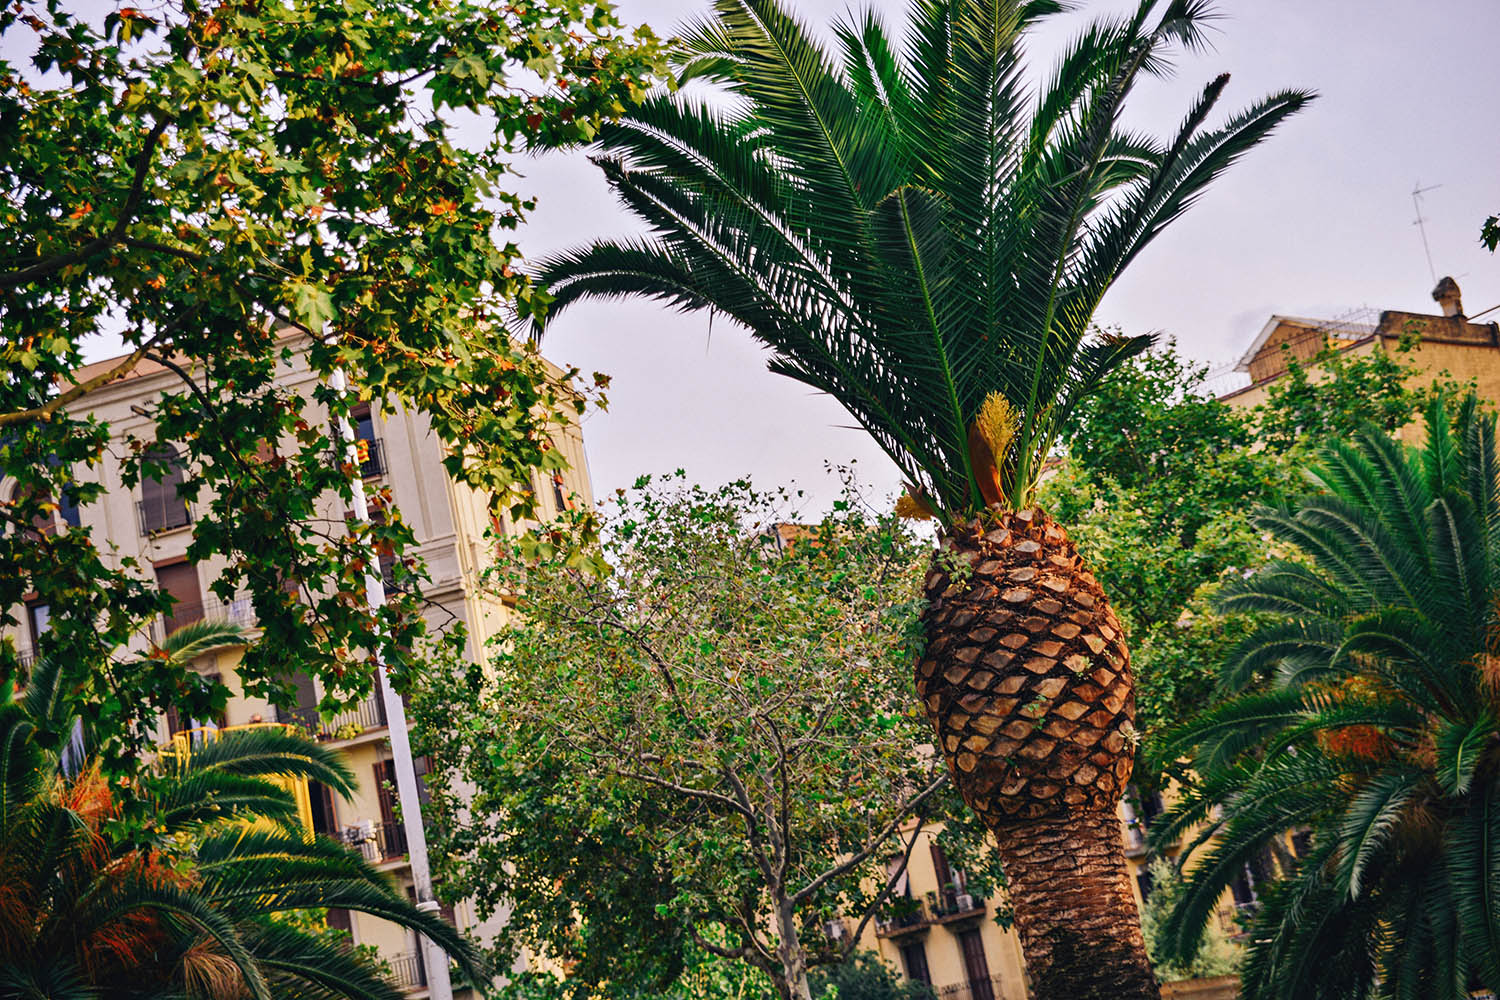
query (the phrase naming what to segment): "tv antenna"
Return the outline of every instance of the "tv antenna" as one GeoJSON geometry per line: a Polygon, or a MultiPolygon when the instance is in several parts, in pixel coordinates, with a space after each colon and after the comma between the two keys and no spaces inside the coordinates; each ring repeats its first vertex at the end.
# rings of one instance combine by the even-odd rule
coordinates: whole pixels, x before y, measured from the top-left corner
{"type": "Polygon", "coordinates": [[[1414,187],[1411,194],[1416,214],[1413,224],[1419,228],[1422,242],[1432,282],[1436,284],[1436,274],[1425,229],[1425,220],[1422,214],[1422,195],[1443,186],[1439,184],[1422,187],[1419,181],[1414,183],[1414,187]]]}

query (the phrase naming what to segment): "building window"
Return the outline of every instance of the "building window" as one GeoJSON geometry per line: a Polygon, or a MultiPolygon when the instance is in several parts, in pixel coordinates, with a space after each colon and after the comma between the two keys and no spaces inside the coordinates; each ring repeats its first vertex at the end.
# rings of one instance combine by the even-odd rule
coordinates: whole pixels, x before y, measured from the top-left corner
{"type": "MultiPolygon", "coordinates": [[[[69,496],[69,489],[65,486],[61,491],[57,504],[59,513],[65,523],[72,528],[80,528],[81,520],[78,504],[69,496]]],[[[56,455],[49,455],[48,460],[48,467],[56,468],[63,464],[56,455]]]]}
{"type": "Polygon", "coordinates": [[[909,980],[931,985],[931,977],[926,958],[924,945],[919,941],[901,946],[900,951],[902,962],[909,980]]]}
{"type": "MultiPolygon", "coordinates": [[[[174,706],[169,706],[165,714],[169,735],[175,735],[180,732],[198,730],[215,730],[227,726],[227,716],[223,711],[214,719],[197,719],[183,716],[174,706]]],[[[209,685],[215,687],[222,684],[222,674],[213,673],[204,676],[209,685]]],[[[192,742],[196,745],[201,741],[201,734],[194,736],[192,742]]]]}
{"type": "Polygon", "coordinates": [[[1140,894],[1141,902],[1146,902],[1149,898],[1154,885],[1154,878],[1149,868],[1142,868],[1136,877],[1137,885],[1140,894]]]}
{"type": "Polygon", "coordinates": [[[959,936],[959,941],[969,986],[971,1000],[995,1000],[981,933],[977,927],[963,932],[959,936]]]}
{"type": "MultiPolygon", "coordinates": [[[[40,541],[42,537],[54,534],[56,527],[55,521],[49,510],[44,509],[32,516],[30,529],[23,529],[26,537],[33,540],[40,541]]],[[[18,505],[26,503],[39,496],[43,505],[51,500],[47,493],[38,494],[28,486],[18,483],[11,490],[11,503],[18,505]]]]}
{"type": "Polygon", "coordinates": [[[356,450],[359,458],[361,479],[369,479],[384,475],[386,471],[381,441],[377,438],[371,406],[367,403],[358,404],[352,411],[349,418],[354,432],[356,450]]]}
{"type": "Polygon", "coordinates": [[[171,609],[163,618],[163,635],[169,634],[179,628],[204,618],[204,608],[195,565],[187,562],[179,562],[166,565],[157,565],[155,569],[158,587],[176,600],[171,609]]]}
{"type": "Polygon", "coordinates": [[[559,473],[554,473],[551,478],[555,510],[559,514],[571,508],[564,490],[564,483],[563,476],[559,473]]]}
{"type": "Polygon", "coordinates": [[[330,789],[319,781],[309,781],[309,795],[314,832],[331,836],[337,836],[340,829],[338,825],[334,800],[330,789]]]}
{"type": "Polygon", "coordinates": [[[191,522],[191,513],[181,490],[184,479],[184,466],[175,449],[165,444],[157,444],[146,453],[145,458],[163,466],[156,474],[159,478],[148,475],[143,476],[141,484],[142,496],[139,506],[142,532],[147,535],[187,525],[191,522]]]}
{"type": "Polygon", "coordinates": [[[381,824],[376,840],[382,861],[403,856],[408,852],[403,824],[396,817],[396,804],[399,800],[398,796],[394,760],[379,761],[373,766],[381,824]]]}
{"type": "Polygon", "coordinates": [[[46,633],[50,625],[50,606],[46,601],[34,600],[26,603],[27,617],[31,641],[34,650],[39,648],[42,636],[46,633]]]}

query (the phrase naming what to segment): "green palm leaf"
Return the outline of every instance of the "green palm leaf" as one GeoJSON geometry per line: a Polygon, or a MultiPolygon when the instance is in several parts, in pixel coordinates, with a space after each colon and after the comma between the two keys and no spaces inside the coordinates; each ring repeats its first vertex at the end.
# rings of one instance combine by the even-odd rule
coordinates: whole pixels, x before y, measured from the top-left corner
{"type": "Polygon", "coordinates": [[[1015,0],[912,0],[906,45],[896,45],[872,12],[853,15],[835,26],[835,48],[825,50],[778,0],[716,0],[711,16],[684,29],[678,81],[723,92],[657,95],[599,134],[599,165],[628,208],[650,226],[648,240],[597,244],[545,260],[539,271],[554,296],[552,316],[585,297],[645,295],[687,310],[712,309],[732,317],[772,350],[771,368],[834,396],[871,435],[948,522],[964,521],[986,505],[969,445],[970,428],[985,399],[998,392],[1021,418],[1021,436],[997,470],[1013,504],[1025,504],[1072,408],[1150,339],[1092,339],[1093,313],[1115,277],[1228,167],[1311,99],[1305,92],[1277,94],[1211,128],[1224,80],[1210,83],[1169,142],[1124,129],[1120,116],[1138,77],[1168,72],[1173,49],[1200,47],[1212,7],[1201,0],[1146,0],[1127,18],[1099,21],[1071,43],[1036,99],[1027,94],[1021,44],[1030,26],[1063,5],[1015,0]]]}
{"type": "Polygon", "coordinates": [[[1308,478],[1324,491],[1257,514],[1256,523],[1300,548],[1305,560],[1279,563],[1223,589],[1222,607],[1267,616],[1226,665],[1223,679],[1236,695],[1179,730],[1169,753],[1192,756],[1200,768],[1196,783],[1162,823],[1179,834],[1223,809],[1183,851],[1190,889],[1169,921],[1173,951],[1188,953],[1236,864],[1283,843],[1289,829],[1309,829],[1313,850],[1303,858],[1278,849],[1281,870],[1263,891],[1243,974],[1243,995],[1254,1000],[1300,997],[1465,998],[1475,983],[1500,985],[1500,809],[1495,806],[1500,749],[1492,668],[1500,593],[1494,527],[1497,491],[1493,425],[1471,398],[1456,405],[1440,398],[1428,411],[1426,447],[1417,454],[1371,428],[1322,450],[1308,478]]]}

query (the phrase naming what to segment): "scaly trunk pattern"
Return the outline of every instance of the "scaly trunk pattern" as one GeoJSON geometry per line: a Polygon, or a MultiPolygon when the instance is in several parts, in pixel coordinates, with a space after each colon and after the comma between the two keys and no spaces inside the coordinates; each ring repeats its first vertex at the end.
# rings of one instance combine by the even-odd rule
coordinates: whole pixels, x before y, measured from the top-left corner
{"type": "Polygon", "coordinates": [[[1038,507],[987,517],[949,532],[926,580],[926,651],[917,668],[917,686],[955,779],[966,801],[994,833],[1010,885],[1028,970],[1037,1000],[1156,1000],[1160,992],[1148,962],[1126,869],[1116,809],[1132,768],[1135,705],[1128,653],[1118,621],[1064,530],[1038,507]]]}

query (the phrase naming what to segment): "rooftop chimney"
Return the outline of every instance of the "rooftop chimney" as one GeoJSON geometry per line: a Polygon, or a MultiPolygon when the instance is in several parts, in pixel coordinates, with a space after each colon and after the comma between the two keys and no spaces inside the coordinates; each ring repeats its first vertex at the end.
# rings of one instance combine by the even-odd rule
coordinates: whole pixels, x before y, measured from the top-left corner
{"type": "Polygon", "coordinates": [[[1463,313],[1460,290],[1458,285],[1453,278],[1444,276],[1432,292],[1432,298],[1439,303],[1444,317],[1452,317],[1463,318],[1463,313]]]}

